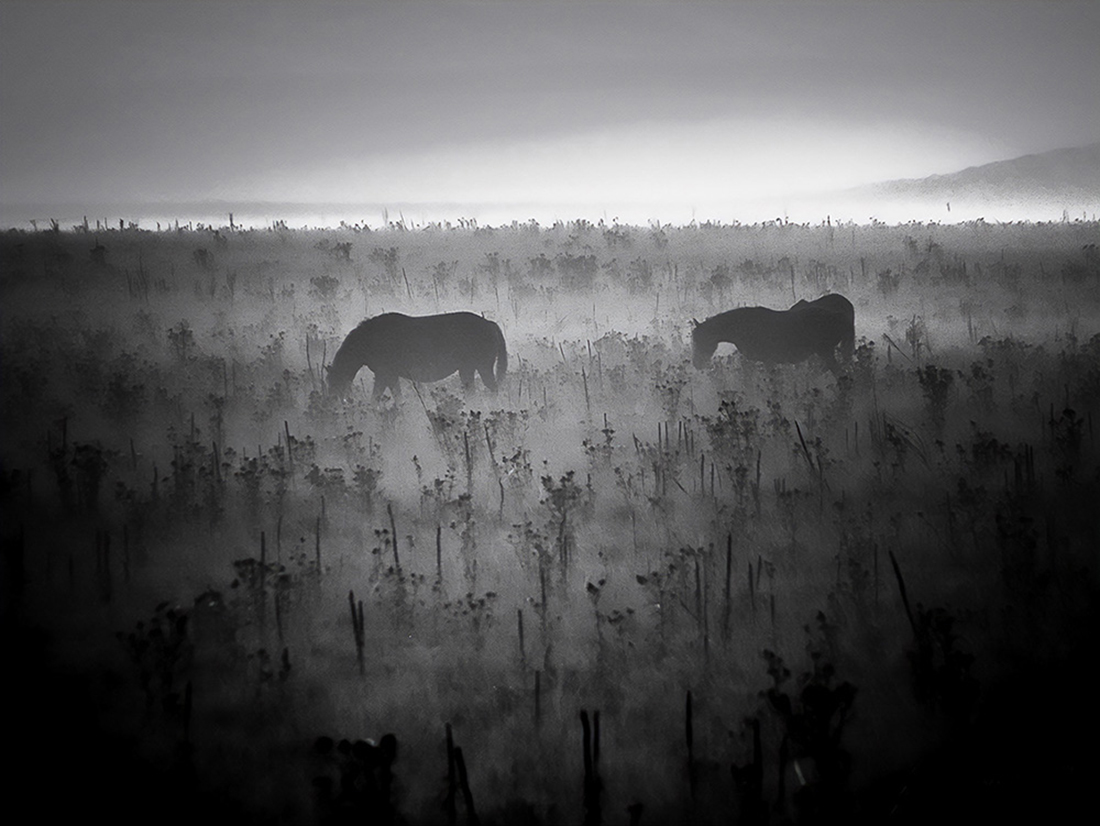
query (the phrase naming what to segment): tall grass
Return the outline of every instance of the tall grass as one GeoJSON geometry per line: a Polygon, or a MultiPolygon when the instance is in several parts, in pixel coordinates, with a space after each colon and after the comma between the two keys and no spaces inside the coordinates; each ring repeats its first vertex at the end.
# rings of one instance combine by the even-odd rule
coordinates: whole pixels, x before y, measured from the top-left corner
{"type": "MultiPolygon", "coordinates": [[[[801,227],[782,225],[635,228],[574,223],[537,227],[311,232],[101,231],[92,247],[81,232],[3,234],[2,394],[5,609],[49,683],[84,679],[94,710],[71,707],[59,717],[124,742],[126,784],[137,769],[174,786],[189,814],[206,805],[293,821],[363,815],[417,822],[606,820],[761,822],[768,807],[780,821],[825,822],[922,804],[924,763],[941,748],[969,744],[1005,722],[993,699],[1035,682],[1056,698],[1060,674],[1095,643],[1098,458],[1092,420],[1100,411],[1100,275],[1086,245],[1096,225],[801,227]],[[462,396],[457,377],[372,406],[363,374],[349,403],[323,395],[323,364],[359,319],[390,309],[422,314],[451,308],[481,311],[504,327],[512,366],[501,392],[462,396]],[[705,372],[690,367],[690,322],[742,303],[783,306],[828,291],[845,292],[857,307],[857,358],[839,380],[812,364],[767,369],[722,349],[705,372]],[[50,632],[52,644],[30,642],[30,627],[50,632]]],[[[991,758],[974,781],[970,799],[987,803],[981,784],[1010,769],[991,758]]],[[[28,702],[29,713],[47,723],[58,710],[28,702]]],[[[136,808],[161,805],[130,788],[136,808]]]]}

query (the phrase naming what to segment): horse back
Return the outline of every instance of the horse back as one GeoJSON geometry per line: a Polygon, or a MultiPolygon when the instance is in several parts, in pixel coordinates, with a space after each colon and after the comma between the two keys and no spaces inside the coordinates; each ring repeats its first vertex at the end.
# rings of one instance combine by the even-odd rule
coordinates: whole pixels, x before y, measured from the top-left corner
{"type": "Polygon", "coordinates": [[[438,381],[458,371],[467,371],[493,359],[497,351],[499,327],[494,323],[468,311],[427,316],[415,317],[397,313],[387,313],[368,320],[363,326],[368,328],[363,350],[364,362],[376,374],[399,376],[416,381],[438,381]]]}

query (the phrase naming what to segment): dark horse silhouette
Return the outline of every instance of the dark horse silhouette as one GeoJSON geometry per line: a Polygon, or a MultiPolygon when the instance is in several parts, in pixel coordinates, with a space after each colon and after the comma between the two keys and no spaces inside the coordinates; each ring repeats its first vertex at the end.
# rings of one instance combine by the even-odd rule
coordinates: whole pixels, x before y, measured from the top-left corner
{"type": "Polygon", "coordinates": [[[707,366],[719,342],[733,343],[745,358],[767,364],[796,363],[818,355],[833,373],[840,372],[834,349],[839,345],[846,361],[851,358],[854,348],[854,309],[849,300],[839,294],[828,294],[814,301],[800,300],[789,309],[780,311],[761,307],[748,307],[731,310],[709,318],[695,326],[692,332],[694,367],[702,369],[707,366]]]}
{"type": "Polygon", "coordinates": [[[360,367],[366,365],[374,374],[373,399],[378,400],[388,386],[396,399],[400,398],[399,377],[418,382],[438,381],[458,372],[466,390],[472,386],[476,370],[489,389],[494,391],[507,370],[507,354],[504,336],[496,323],[469,312],[458,312],[431,316],[413,317],[398,313],[387,313],[365,320],[349,333],[335,355],[327,373],[329,392],[344,395],[360,367]]]}

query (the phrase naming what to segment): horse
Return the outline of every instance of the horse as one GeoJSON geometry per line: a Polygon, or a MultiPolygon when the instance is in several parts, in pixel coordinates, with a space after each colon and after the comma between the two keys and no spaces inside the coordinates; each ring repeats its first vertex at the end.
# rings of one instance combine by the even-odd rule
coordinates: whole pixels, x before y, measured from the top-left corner
{"type": "Polygon", "coordinates": [[[416,317],[396,313],[387,313],[365,320],[349,333],[334,356],[327,373],[329,393],[344,395],[359,369],[365,365],[374,373],[373,401],[377,401],[389,387],[396,402],[401,396],[399,377],[418,382],[436,382],[458,372],[465,390],[472,388],[476,371],[490,391],[495,391],[506,373],[508,360],[505,340],[499,325],[468,311],[416,317]]]}
{"type": "Polygon", "coordinates": [[[693,349],[692,362],[697,369],[704,369],[709,363],[719,342],[733,343],[745,358],[767,364],[785,364],[801,362],[817,354],[831,372],[838,375],[840,368],[835,356],[835,350],[839,345],[845,361],[851,360],[854,349],[854,308],[849,300],[838,294],[828,294],[814,301],[800,300],[788,310],[777,310],[761,307],[745,307],[724,312],[696,324],[692,331],[693,349]]]}

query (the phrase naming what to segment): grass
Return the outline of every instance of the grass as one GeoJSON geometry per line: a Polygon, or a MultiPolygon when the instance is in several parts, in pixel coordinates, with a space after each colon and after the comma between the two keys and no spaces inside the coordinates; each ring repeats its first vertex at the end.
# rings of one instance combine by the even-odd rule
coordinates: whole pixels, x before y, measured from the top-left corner
{"type": "Polygon", "coordinates": [[[371,817],[409,822],[824,822],[934,817],[961,795],[963,812],[1005,811],[1005,788],[1032,789],[1015,807],[1048,813],[1080,797],[1077,777],[1094,766],[1095,713],[1072,674],[1095,648],[1098,459],[1092,420],[1100,409],[1100,273],[1087,245],[1095,224],[628,227],[576,224],[349,231],[9,232],[0,237],[5,631],[26,680],[16,706],[27,723],[25,793],[48,813],[74,801],[50,792],[65,782],[46,772],[62,734],[91,744],[80,805],[148,819],[214,816],[292,823],[371,817]],[[372,406],[366,369],[347,404],[323,396],[323,366],[361,318],[391,309],[420,314],[455,309],[482,311],[505,329],[511,370],[501,392],[462,396],[457,377],[372,406]],[[739,304],[779,305],[840,291],[855,304],[859,344],[853,366],[838,380],[812,363],[768,370],[721,348],[707,371],[690,367],[690,322],[739,304]],[[1009,737],[1020,714],[1045,720],[1042,735],[1009,737]]]}

